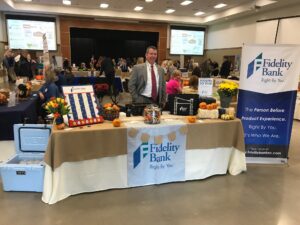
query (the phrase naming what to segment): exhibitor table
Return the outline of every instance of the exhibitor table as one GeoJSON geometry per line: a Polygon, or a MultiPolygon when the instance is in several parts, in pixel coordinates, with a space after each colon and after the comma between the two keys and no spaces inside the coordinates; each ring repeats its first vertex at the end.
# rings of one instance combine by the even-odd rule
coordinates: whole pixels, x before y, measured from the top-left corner
{"type": "Polygon", "coordinates": [[[26,123],[36,123],[37,119],[37,108],[38,96],[36,95],[31,97],[30,97],[25,100],[20,100],[15,104],[17,105],[9,107],[8,105],[4,105],[0,106],[0,140],[12,140],[14,139],[13,130],[13,126],[14,124],[23,123],[26,118],[26,123]]]}
{"type": "MultiPolygon", "coordinates": [[[[90,127],[76,128],[59,131],[54,129],[49,140],[47,150],[45,156],[45,168],[44,189],[42,199],[45,203],[53,204],[72,195],[87,192],[91,192],[116,188],[125,188],[129,187],[127,180],[127,129],[126,124],[118,128],[114,128],[111,123],[107,123],[95,125],[90,127]]],[[[199,121],[194,124],[186,124],[187,128],[185,159],[185,180],[203,179],[213,175],[231,173],[229,174],[236,175],[246,170],[245,150],[242,124],[240,120],[236,119],[231,121],[211,120],[199,121]]],[[[141,120],[141,118],[136,117],[135,120],[141,120]]]]}

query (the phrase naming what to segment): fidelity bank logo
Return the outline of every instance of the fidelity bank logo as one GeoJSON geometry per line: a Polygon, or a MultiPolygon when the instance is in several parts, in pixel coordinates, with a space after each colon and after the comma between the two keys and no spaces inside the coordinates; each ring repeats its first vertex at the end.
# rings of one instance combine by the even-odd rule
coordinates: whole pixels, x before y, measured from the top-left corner
{"type": "Polygon", "coordinates": [[[253,75],[257,71],[261,68],[261,75],[268,78],[271,77],[283,77],[285,71],[289,70],[293,63],[293,62],[286,61],[285,59],[281,58],[263,58],[263,53],[260,53],[255,59],[248,64],[247,75],[247,79],[253,75]]]}
{"type": "Polygon", "coordinates": [[[149,150],[148,146],[148,142],[144,142],[146,143],[142,143],[133,153],[133,157],[134,167],[135,169],[140,163],[142,158],[145,158],[148,154],[148,150],[149,150]]]}
{"type": "Polygon", "coordinates": [[[256,71],[262,67],[262,53],[260,53],[252,62],[248,64],[247,77],[248,78],[254,74],[254,68],[255,70],[256,71]]]}
{"type": "Polygon", "coordinates": [[[180,149],[180,145],[176,145],[171,142],[164,143],[158,144],[150,144],[146,142],[140,145],[133,153],[133,168],[136,168],[141,162],[144,159],[149,155],[149,162],[151,163],[155,163],[171,161],[171,157],[172,155],[176,155],[179,149],[180,149]]]}

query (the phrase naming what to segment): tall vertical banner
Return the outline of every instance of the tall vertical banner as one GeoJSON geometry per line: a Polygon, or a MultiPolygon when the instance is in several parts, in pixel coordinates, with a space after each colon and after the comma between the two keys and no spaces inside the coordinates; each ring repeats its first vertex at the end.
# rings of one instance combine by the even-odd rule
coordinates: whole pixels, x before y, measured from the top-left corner
{"type": "Polygon", "coordinates": [[[300,45],[245,45],[242,50],[242,57],[237,116],[242,120],[244,130],[246,149],[247,162],[262,163],[283,163],[287,162],[288,152],[292,128],[294,110],[300,71],[300,45]]]}

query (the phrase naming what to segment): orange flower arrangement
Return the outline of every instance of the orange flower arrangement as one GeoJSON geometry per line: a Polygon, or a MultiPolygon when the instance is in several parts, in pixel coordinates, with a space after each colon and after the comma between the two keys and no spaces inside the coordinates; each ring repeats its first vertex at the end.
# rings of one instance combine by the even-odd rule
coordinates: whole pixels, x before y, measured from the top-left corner
{"type": "Polygon", "coordinates": [[[66,101],[62,98],[54,98],[54,97],[50,99],[45,106],[46,111],[50,114],[53,114],[54,118],[56,119],[63,116],[64,115],[66,115],[70,113],[70,106],[67,106],[67,105],[66,101]]]}

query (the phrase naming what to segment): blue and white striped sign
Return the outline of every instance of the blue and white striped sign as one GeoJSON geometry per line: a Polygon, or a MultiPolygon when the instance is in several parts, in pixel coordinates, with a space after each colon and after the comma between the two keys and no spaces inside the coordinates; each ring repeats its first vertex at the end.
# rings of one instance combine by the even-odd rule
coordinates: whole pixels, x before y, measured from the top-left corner
{"type": "Polygon", "coordinates": [[[84,85],[82,86],[64,86],[63,88],[63,92],[67,103],[70,105],[71,113],[69,116],[69,126],[79,126],[97,123],[103,122],[103,118],[98,115],[99,113],[97,107],[96,101],[93,88],[91,85],[84,85]]]}

